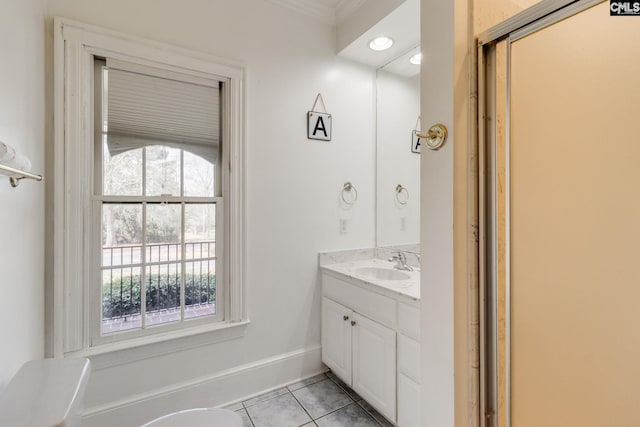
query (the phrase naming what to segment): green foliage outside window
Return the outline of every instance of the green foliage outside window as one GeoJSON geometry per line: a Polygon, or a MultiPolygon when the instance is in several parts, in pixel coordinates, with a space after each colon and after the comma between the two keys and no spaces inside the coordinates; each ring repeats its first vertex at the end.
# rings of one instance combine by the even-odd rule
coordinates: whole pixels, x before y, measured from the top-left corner
{"type": "MultiPolygon", "coordinates": [[[[119,277],[111,282],[103,282],[102,297],[103,319],[120,317],[140,314],[140,285],[141,275],[119,277]]],[[[165,275],[152,274],[146,277],[146,311],[149,312],[180,307],[180,276],[175,274],[165,275]]],[[[216,278],[215,273],[203,274],[185,274],[185,307],[197,304],[211,303],[216,301],[216,278]]]]}

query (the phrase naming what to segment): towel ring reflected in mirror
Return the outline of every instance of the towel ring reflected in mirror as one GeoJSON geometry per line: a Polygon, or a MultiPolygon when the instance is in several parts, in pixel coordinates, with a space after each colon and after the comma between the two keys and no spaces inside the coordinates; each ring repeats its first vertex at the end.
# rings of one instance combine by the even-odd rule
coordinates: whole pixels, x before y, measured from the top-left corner
{"type": "Polygon", "coordinates": [[[405,205],[408,203],[410,196],[408,191],[406,187],[405,187],[400,184],[398,184],[395,189],[395,198],[397,202],[401,205],[405,205]]]}
{"type": "Polygon", "coordinates": [[[358,193],[355,187],[350,182],[346,182],[343,186],[341,193],[341,198],[344,203],[350,206],[354,205],[358,198],[358,193]]]}

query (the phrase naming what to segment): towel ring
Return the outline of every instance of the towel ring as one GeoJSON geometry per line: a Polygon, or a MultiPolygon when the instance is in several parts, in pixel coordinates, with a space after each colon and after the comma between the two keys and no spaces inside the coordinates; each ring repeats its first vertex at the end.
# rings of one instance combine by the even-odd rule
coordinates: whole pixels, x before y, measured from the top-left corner
{"type": "Polygon", "coordinates": [[[353,205],[358,199],[358,193],[355,187],[350,182],[346,182],[345,184],[344,182],[343,188],[341,192],[341,197],[343,202],[348,205],[353,205]],[[345,197],[346,192],[347,193],[351,193],[353,190],[353,196],[349,199],[345,197]]]}
{"type": "Polygon", "coordinates": [[[395,197],[397,202],[402,205],[406,205],[408,203],[409,199],[409,193],[407,189],[400,184],[399,183],[396,187],[395,192],[395,197]]]}

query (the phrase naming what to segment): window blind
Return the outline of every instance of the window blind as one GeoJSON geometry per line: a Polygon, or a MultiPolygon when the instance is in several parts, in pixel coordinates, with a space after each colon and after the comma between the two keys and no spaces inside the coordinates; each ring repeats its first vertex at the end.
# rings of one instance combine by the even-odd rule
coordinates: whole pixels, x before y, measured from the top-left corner
{"type": "Polygon", "coordinates": [[[197,82],[178,80],[172,74],[168,77],[143,73],[138,70],[132,71],[123,69],[108,62],[103,72],[103,102],[103,130],[107,136],[107,145],[111,155],[116,155],[126,151],[152,145],[163,145],[187,150],[215,164],[220,150],[220,81],[197,82]]]}

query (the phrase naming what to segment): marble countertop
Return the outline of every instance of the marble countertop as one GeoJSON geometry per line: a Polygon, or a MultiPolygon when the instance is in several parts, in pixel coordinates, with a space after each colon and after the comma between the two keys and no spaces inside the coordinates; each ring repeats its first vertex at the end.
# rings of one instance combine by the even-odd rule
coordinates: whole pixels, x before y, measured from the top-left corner
{"type": "Polygon", "coordinates": [[[348,278],[362,285],[369,286],[373,285],[377,287],[385,293],[389,293],[416,301],[420,301],[420,272],[417,268],[412,271],[401,271],[410,277],[405,280],[385,280],[372,277],[359,271],[364,268],[384,268],[393,269],[395,263],[379,259],[371,258],[364,260],[357,260],[325,264],[323,264],[319,267],[325,272],[333,273],[334,276],[348,278]]]}

